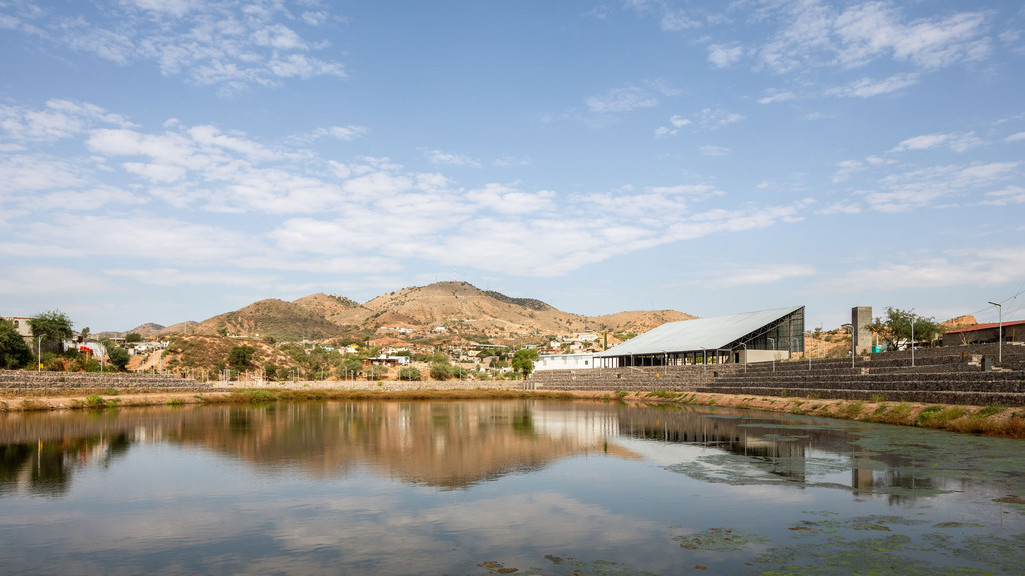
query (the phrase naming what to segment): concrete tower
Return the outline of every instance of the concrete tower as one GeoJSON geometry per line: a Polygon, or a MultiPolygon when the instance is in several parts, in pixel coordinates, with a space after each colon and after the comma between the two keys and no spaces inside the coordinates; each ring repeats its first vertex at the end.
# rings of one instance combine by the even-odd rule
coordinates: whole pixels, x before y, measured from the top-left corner
{"type": "Polygon", "coordinates": [[[852,310],[852,321],[853,345],[857,354],[866,354],[871,352],[872,346],[872,332],[865,327],[873,322],[871,307],[854,307],[852,310]]]}

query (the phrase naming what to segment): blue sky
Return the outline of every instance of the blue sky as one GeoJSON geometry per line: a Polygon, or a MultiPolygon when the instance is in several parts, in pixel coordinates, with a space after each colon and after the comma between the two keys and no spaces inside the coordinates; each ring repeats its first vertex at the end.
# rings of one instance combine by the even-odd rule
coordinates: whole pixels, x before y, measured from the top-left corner
{"type": "Polygon", "coordinates": [[[849,320],[851,306],[899,307],[941,320],[972,312],[982,321],[998,320],[989,300],[1004,303],[1004,320],[1025,317],[1025,8],[1015,2],[754,0],[574,2],[375,2],[152,0],[56,2],[0,1],[0,314],[20,316],[57,308],[94,331],[203,319],[266,298],[292,299],[323,291],[362,301],[403,287],[455,279],[515,296],[540,298],[565,311],[595,316],[624,310],[673,308],[703,317],[804,304],[810,326],[834,327],[849,320]]]}

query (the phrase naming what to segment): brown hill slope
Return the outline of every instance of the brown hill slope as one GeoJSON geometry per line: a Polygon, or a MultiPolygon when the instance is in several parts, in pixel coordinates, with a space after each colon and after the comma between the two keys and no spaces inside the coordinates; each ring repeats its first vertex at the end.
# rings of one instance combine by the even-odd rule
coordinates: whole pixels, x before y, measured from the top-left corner
{"type": "Polygon", "coordinates": [[[322,339],[338,335],[341,331],[340,327],[319,314],[297,304],[276,299],[268,299],[259,301],[239,310],[219,315],[204,321],[196,327],[199,334],[213,334],[224,328],[230,334],[249,336],[273,337],[279,340],[322,339]]]}
{"type": "Polygon", "coordinates": [[[396,312],[424,325],[445,327],[456,332],[489,334],[495,336],[528,333],[564,333],[583,328],[582,317],[559,311],[539,301],[530,301],[531,307],[523,306],[523,300],[489,294],[465,282],[439,282],[428,286],[407,288],[377,297],[366,303],[366,307],[377,312],[396,312]]]}
{"type": "Polygon", "coordinates": [[[297,305],[323,317],[335,324],[342,327],[361,327],[374,312],[350,299],[335,295],[321,293],[317,293],[293,301],[292,303],[297,305]]]}
{"type": "Polygon", "coordinates": [[[422,334],[409,337],[444,341],[460,336],[478,340],[480,336],[512,342],[524,337],[562,336],[586,330],[639,333],[667,322],[694,318],[689,315],[672,310],[623,312],[604,316],[588,317],[561,311],[537,299],[509,297],[497,292],[481,290],[465,282],[441,282],[426,286],[406,288],[377,297],[362,305],[347,298],[322,293],[314,294],[290,302],[274,299],[262,300],[239,310],[219,315],[197,324],[191,323],[190,333],[211,335],[224,330],[234,335],[272,337],[281,340],[322,340],[341,336],[366,338],[380,327],[415,329],[422,334]],[[446,331],[436,332],[436,327],[444,327],[446,331]]]}
{"type": "Polygon", "coordinates": [[[674,310],[656,310],[654,311],[630,311],[589,318],[589,328],[596,330],[607,330],[612,332],[629,333],[642,333],[669,322],[694,319],[698,317],[674,310]]]}

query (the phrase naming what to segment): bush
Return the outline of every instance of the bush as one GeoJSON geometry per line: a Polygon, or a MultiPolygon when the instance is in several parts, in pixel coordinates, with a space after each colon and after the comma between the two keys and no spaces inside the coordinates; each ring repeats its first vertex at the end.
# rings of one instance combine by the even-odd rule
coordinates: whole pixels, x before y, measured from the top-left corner
{"type": "Polygon", "coordinates": [[[399,380],[412,381],[421,380],[423,376],[420,370],[416,368],[412,367],[406,367],[399,370],[398,375],[399,380]]]}
{"type": "Polygon", "coordinates": [[[430,369],[429,373],[432,380],[447,380],[452,378],[455,374],[455,370],[453,366],[449,364],[439,362],[435,362],[430,365],[430,369]]]}
{"type": "Polygon", "coordinates": [[[124,348],[120,347],[116,347],[108,350],[108,359],[111,365],[121,371],[125,370],[130,358],[130,353],[124,348]]]}

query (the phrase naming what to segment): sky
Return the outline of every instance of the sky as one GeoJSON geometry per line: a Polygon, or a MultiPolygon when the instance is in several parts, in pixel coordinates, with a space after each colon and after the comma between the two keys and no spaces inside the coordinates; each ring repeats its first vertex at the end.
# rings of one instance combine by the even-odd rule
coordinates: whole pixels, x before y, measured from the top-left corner
{"type": "Polygon", "coordinates": [[[805,304],[808,328],[849,323],[853,306],[895,307],[940,320],[973,313],[981,322],[1004,320],[1025,318],[1025,6],[1004,0],[948,1],[707,0],[347,2],[267,0],[136,0],[68,2],[0,0],[0,316],[31,316],[55,308],[94,332],[206,319],[265,298],[295,299],[321,291],[361,302],[404,287],[456,280],[517,297],[537,298],[567,312],[594,316],[628,310],[673,309],[704,317],[805,304]]]}

